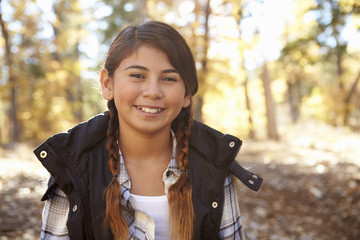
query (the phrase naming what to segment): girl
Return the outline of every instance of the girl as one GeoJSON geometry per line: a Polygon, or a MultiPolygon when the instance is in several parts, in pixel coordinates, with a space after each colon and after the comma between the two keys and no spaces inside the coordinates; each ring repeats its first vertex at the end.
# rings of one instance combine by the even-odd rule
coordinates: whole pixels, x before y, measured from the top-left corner
{"type": "Polygon", "coordinates": [[[192,96],[197,92],[198,84],[194,60],[190,50],[182,36],[170,26],[163,23],[151,21],[138,26],[130,26],[121,31],[111,45],[100,78],[103,98],[108,101],[108,111],[74,127],[66,133],[61,133],[50,138],[34,151],[38,158],[50,173],[49,187],[42,199],[46,201],[43,213],[41,239],[208,239],[244,239],[243,235],[237,196],[233,186],[231,173],[235,175],[253,190],[257,190],[261,186],[262,179],[244,169],[234,160],[241,146],[241,141],[234,136],[224,135],[209,127],[192,119],[192,96]]]}

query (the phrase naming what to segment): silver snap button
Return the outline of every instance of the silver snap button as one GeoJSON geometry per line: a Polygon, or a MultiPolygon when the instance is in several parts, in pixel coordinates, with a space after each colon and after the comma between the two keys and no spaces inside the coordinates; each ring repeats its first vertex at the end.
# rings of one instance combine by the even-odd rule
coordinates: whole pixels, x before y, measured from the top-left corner
{"type": "Polygon", "coordinates": [[[255,179],[257,179],[259,177],[255,175],[251,176],[255,179]]]}
{"type": "Polygon", "coordinates": [[[217,208],[218,207],[218,203],[217,202],[213,202],[212,205],[213,208],[217,208]]]}
{"type": "Polygon", "coordinates": [[[47,157],[47,152],[45,151],[41,151],[40,153],[40,157],[43,158],[43,159],[47,157]]]}
{"type": "Polygon", "coordinates": [[[235,142],[233,141],[232,140],[229,144],[229,145],[232,149],[235,145],[235,142]]]}
{"type": "Polygon", "coordinates": [[[72,209],[73,212],[76,212],[77,210],[77,205],[74,205],[72,209]]]}
{"type": "Polygon", "coordinates": [[[254,181],[253,180],[249,180],[250,185],[251,184],[254,184],[254,181]]]}

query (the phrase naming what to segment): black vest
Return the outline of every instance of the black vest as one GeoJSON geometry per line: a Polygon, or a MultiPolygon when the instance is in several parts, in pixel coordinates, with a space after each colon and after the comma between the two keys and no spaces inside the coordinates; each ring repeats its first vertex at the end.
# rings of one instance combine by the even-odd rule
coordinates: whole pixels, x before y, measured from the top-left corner
{"type": "MultiPolygon", "coordinates": [[[[104,192],[113,177],[107,165],[108,153],[105,147],[107,126],[109,118],[107,112],[74,127],[66,133],[61,133],[51,137],[34,151],[38,158],[52,176],[49,182],[49,187],[42,199],[46,201],[57,185],[67,196],[70,204],[70,208],[67,225],[71,239],[113,239],[110,231],[104,227],[105,200],[104,192]]],[[[218,239],[219,228],[221,222],[224,198],[224,182],[227,175],[232,173],[251,189],[258,191],[263,179],[244,169],[234,160],[242,144],[241,140],[231,135],[225,135],[201,123],[195,121],[192,130],[190,145],[189,170],[188,174],[192,187],[192,196],[195,215],[195,230],[194,239],[218,239]]]]}

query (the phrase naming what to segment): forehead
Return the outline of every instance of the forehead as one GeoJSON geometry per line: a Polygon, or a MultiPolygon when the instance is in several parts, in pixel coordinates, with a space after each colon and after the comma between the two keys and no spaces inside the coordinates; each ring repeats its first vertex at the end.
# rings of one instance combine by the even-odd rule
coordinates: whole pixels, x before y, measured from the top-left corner
{"type": "Polygon", "coordinates": [[[166,53],[162,50],[153,46],[145,44],[144,45],[140,45],[134,52],[124,59],[121,62],[119,67],[126,67],[133,64],[141,65],[145,67],[160,68],[174,68],[170,62],[168,57],[166,53]]]}

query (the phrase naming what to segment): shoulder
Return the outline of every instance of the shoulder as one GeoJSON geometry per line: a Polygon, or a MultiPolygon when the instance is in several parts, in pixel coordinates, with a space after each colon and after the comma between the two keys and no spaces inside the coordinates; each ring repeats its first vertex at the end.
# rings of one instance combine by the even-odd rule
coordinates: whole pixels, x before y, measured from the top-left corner
{"type": "Polygon", "coordinates": [[[66,132],[59,133],[51,137],[38,147],[34,151],[35,155],[39,158],[40,162],[46,154],[46,156],[54,154],[60,155],[63,154],[70,154],[74,158],[78,158],[81,154],[98,145],[99,142],[103,140],[106,136],[107,127],[109,119],[107,111],[104,113],[100,114],[93,117],[87,121],[78,124],[66,132]]]}
{"type": "Polygon", "coordinates": [[[203,156],[203,157],[211,159],[215,161],[214,164],[221,166],[227,166],[234,160],[242,145],[242,141],[238,138],[234,136],[229,134],[225,134],[198,121],[194,121],[194,123],[191,131],[190,146],[190,151],[195,152],[203,156]]]}
{"type": "Polygon", "coordinates": [[[241,140],[234,136],[222,133],[200,122],[194,121],[191,133],[189,153],[189,175],[192,185],[196,185],[203,189],[216,188],[220,189],[224,183],[225,178],[229,173],[229,167],[234,160],[241,145],[241,140]]]}
{"type": "Polygon", "coordinates": [[[243,182],[248,187],[255,191],[259,189],[262,183],[262,178],[242,167],[236,159],[235,159],[239,152],[242,144],[242,141],[236,137],[229,134],[224,134],[200,122],[195,121],[192,130],[190,144],[190,158],[189,160],[190,172],[196,172],[191,175],[204,175],[213,177],[218,176],[218,179],[224,179],[224,175],[231,173],[243,182]],[[201,168],[201,172],[197,170],[201,168]]]}
{"type": "Polygon", "coordinates": [[[103,155],[106,154],[105,144],[108,119],[107,112],[96,116],[85,122],[79,124],[66,132],[55,135],[50,138],[33,151],[43,165],[56,180],[57,185],[66,193],[70,192],[72,185],[69,175],[76,176],[80,175],[85,172],[89,163],[88,156],[95,152],[103,155]]]}

